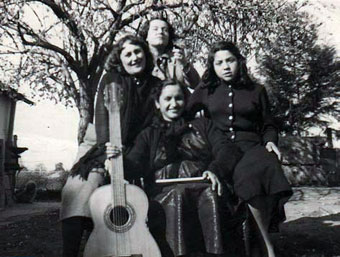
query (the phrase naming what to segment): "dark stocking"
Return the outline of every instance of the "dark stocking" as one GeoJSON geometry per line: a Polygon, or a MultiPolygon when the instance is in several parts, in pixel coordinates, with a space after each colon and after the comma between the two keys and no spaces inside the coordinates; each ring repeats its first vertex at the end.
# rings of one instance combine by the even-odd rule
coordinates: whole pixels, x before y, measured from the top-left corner
{"type": "Polygon", "coordinates": [[[92,230],[93,226],[92,220],[90,218],[82,217],[72,217],[66,219],[62,221],[62,228],[63,250],[63,257],[77,257],[78,255],[80,245],[83,233],[85,229],[88,230],[92,230]]]}

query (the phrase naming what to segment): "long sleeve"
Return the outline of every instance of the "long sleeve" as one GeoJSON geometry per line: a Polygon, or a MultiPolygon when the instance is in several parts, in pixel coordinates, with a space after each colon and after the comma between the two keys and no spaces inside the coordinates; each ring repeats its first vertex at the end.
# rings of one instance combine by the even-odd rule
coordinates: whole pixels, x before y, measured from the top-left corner
{"type": "Polygon", "coordinates": [[[124,157],[124,172],[126,180],[138,179],[138,178],[147,176],[150,169],[149,165],[150,161],[150,137],[147,129],[141,132],[136,138],[135,143],[131,149],[124,157]]]}
{"type": "Polygon", "coordinates": [[[273,118],[271,114],[270,105],[267,93],[265,87],[263,87],[259,95],[259,100],[262,112],[261,114],[262,118],[262,131],[261,129],[263,143],[265,144],[268,142],[272,142],[276,144],[278,143],[278,130],[276,126],[273,118]]]}
{"type": "Polygon", "coordinates": [[[207,90],[201,86],[198,86],[190,97],[186,106],[186,112],[188,113],[189,119],[193,119],[194,118],[196,113],[202,111],[202,110],[208,112],[207,105],[207,90]]]}
{"type": "Polygon", "coordinates": [[[198,85],[200,81],[200,77],[197,71],[193,66],[192,64],[188,64],[188,67],[184,68],[186,69],[183,69],[185,84],[187,84],[191,89],[195,89],[198,85]]]}
{"type": "MultiPolygon", "coordinates": [[[[188,87],[192,89],[195,89],[198,85],[200,81],[200,77],[197,71],[191,63],[189,63],[185,65],[174,58],[169,56],[169,54],[162,55],[166,61],[167,71],[166,69],[166,74],[163,74],[156,77],[158,77],[163,80],[167,77],[172,78],[174,78],[183,83],[188,87]]],[[[158,72],[163,69],[158,68],[158,72]]]]}

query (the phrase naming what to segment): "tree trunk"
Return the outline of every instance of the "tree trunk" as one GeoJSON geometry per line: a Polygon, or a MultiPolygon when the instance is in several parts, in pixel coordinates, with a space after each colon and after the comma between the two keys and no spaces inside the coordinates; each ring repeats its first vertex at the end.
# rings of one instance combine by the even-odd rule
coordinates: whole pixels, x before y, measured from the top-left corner
{"type": "MultiPolygon", "coordinates": [[[[83,107],[80,109],[79,110],[80,118],[78,126],[78,144],[82,143],[86,132],[87,127],[89,123],[93,122],[93,114],[91,115],[90,111],[87,108],[83,107]]],[[[93,111],[91,112],[93,113],[93,111]]]]}
{"type": "Polygon", "coordinates": [[[88,80],[87,82],[85,82],[81,83],[80,88],[80,96],[78,108],[80,118],[78,128],[78,144],[82,143],[86,132],[87,127],[89,123],[93,122],[94,116],[94,95],[92,95],[92,90],[87,90],[91,84],[88,80]]]}

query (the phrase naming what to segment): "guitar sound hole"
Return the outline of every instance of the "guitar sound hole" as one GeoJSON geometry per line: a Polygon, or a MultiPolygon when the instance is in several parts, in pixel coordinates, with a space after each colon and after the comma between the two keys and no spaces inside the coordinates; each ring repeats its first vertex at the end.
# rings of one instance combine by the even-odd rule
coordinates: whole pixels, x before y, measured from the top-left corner
{"type": "Polygon", "coordinates": [[[129,220],[130,215],[129,214],[128,210],[125,207],[121,206],[117,206],[113,208],[110,213],[110,219],[112,223],[116,226],[122,226],[126,224],[129,220]]]}

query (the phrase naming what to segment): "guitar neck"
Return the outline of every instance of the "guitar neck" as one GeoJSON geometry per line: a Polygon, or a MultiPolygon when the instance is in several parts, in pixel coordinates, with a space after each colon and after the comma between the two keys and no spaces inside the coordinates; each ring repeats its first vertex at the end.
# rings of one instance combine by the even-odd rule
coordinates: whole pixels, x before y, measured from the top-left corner
{"type": "MultiPolygon", "coordinates": [[[[119,85],[115,83],[111,83],[108,87],[109,99],[109,104],[108,102],[109,110],[109,118],[110,138],[110,142],[112,146],[116,146],[122,149],[121,131],[120,108],[120,102],[119,85]]],[[[117,158],[111,158],[111,170],[110,170],[112,190],[113,192],[114,198],[119,198],[119,201],[124,201],[125,197],[124,178],[123,161],[123,157],[121,153],[117,158]]]]}
{"type": "MultiPolygon", "coordinates": [[[[110,141],[111,145],[116,146],[118,146],[121,150],[122,146],[121,140],[120,119],[120,114],[114,112],[110,114],[110,141]]],[[[113,181],[118,182],[124,182],[123,158],[122,154],[121,153],[117,158],[111,158],[112,173],[111,176],[113,181]]]]}

